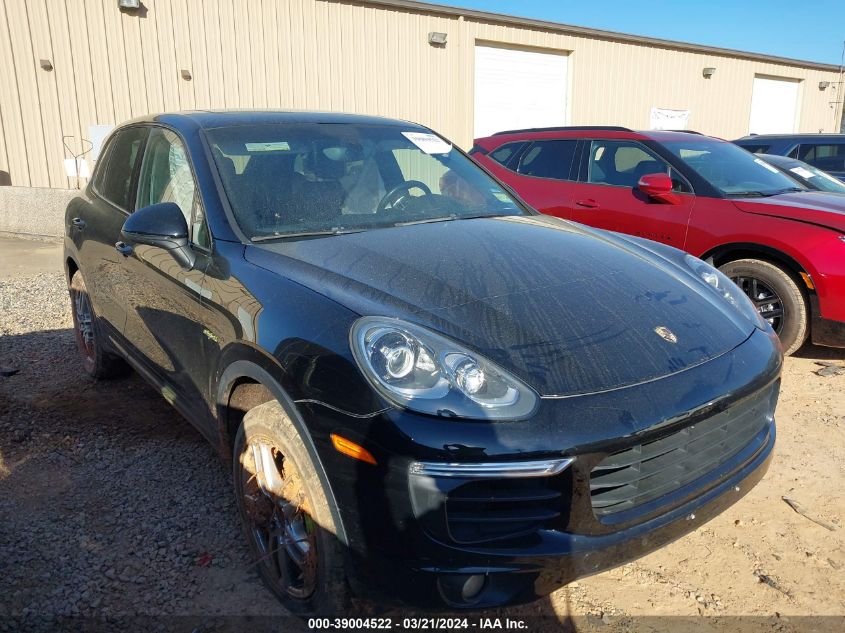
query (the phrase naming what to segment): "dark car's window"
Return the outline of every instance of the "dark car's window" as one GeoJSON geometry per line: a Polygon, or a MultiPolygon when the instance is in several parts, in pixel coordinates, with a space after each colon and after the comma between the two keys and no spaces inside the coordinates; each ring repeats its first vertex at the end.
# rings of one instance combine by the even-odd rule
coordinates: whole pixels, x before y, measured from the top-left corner
{"type": "Polygon", "coordinates": [[[787,175],[795,179],[801,184],[817,190],[835,193],[845,193],[845,183],[825,172],[811,165],[792,159],[781,157],[777,157],[765,156],[765,159],[776,166],[787,175]],[[784,162],[775,162],[781,158],[784,162]]]}
{"type": "Polygon", "coordinates": [[[663,146],[725,195],[741,197],[752,197],[772,195],[799,188],[795,182],[762,159],[731,143],[710,138],[690,135],[690,139],[662,142],[663,146]]]}
{"type": "Polygon", "coordinates": [[[845,144],[803,144],[799,145],[797,158],[824,171],[840,172],[845,171],[845,144]]]}
{"type": "Polygon", "coordinates": [[[519,174],[537,177],[561,180],[568,180],[570,176],[570,170],[577,146],[577,140],[551,140],[535,141],[520,159],[518,169],[519,174]]]}
{"type": "Polygon", "coordinates": [[[237,126],[208,129],[206,133],[217,168],[234,216],[244,233],[251,238],[265,238],[295,233],[332,232],[381,228],[403,223],[492,215],[520,215],[528,213],[474,162],[439,137],[419,128],[379,125],[293,123],[237,126]]]}
{"type": "Polygon", "coordinates": [[[121,209],[130,210],[130,200],[132,177],[142,144],[147,132],[145,127],[130,127],[117,133],[110,143],[102,176],[97,182],[97,190],[100,195],[121,209]]]}
{"type": "Polygon", "coordinates": [[[596,140],[592,142],[588,159],[586,181],[592,183],[634,188],[645,174],[664,173],[672,176],[673,190],[677,192],[691,192],[688,182],[679,175],[661,158],[637,142],[620,140],[596,140]]]}
{"type": "Polygon", "coordinates": [[[748,151],[755,154],[767,153],[771,146],[770,144],[747,144],[743,143],[738,145],[748,151]]]}
{"type": "Polygon", "coordinates": [[[521,142],[506,143],[489,154],[490,158],[491,158],[502,165],[509,168],[513,168],[514,159],[517,157],[520,151],[528,142],[519,141],[521,142]]]}
{"type": "Polygon", "coordinates": [[[188,225],[193,243],[206,248],[210,245],[202,204],[196,188],[195,181],[187,155],[186,149],[174,132],[161,128],[153,128],[150,132],[138,182],[137,208],[163,202],[173,202],[181,209],[188,225]]]}

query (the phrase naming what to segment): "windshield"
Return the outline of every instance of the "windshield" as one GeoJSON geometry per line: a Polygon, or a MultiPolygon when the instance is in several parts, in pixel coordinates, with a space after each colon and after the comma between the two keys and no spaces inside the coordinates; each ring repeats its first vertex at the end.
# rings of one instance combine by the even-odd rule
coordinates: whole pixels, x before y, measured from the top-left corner
{"type": "Polygon", "coordinates": [[[663,142],[663,145],[702,177],[728,197],[751,197],[775,195],[789,191],[804,190],[796,182],[762,159],[731,143],[700,137],[688,140],[663,142]]]}
{"type": "Polygon", "coordinates": [[[825,172],[808,164],[798,161],[791,161],[790,164],[782,164],[778,166],[788,175],[792,176],[813,188],[821,191],[837,193],[845,193],[845,183],[825,172]]]}
{"type": "Polygon", "coordinates": [[[323,123],[297,123],[223,127],[207,130],[207,138],[235,219],[245,234],[254,240],[310,235],[332,234],[422,222],[500,215],[522,215],[528,213],[477,165],[438,136],[413,126],[363,125],[323,123]]]}

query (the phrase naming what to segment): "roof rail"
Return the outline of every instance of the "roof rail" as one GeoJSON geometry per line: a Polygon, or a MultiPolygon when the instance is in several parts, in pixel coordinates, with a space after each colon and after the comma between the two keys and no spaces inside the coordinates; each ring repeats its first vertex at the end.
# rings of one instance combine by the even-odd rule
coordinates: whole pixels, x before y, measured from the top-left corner
{"type": "Polygon", "coordinates": [[[665,130],[667,131],[679,133],[686,133],[698,135],[704,135],[703,133],[696,131],[692,130],[680,129],[674,129],[672,130],[665,130]]]}
{"type": "Polygon", "coordinates": [[[633,132],[629,128],[618,126],[589,125],[587,126],[567,126],[530,128],[502,131],[494,133],[493,136],[517,133],[534,132],[551,132],[564,131],[593,130],[614,131],[633,132]]]}

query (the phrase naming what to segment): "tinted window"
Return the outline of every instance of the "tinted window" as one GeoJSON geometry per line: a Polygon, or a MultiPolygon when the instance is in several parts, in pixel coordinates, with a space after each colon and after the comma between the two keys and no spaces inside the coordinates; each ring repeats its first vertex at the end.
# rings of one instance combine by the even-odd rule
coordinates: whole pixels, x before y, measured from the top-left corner
{"type": "Polygon", "coordinates": [[[696,137],[679,141],[665,141],[661,145],[682,160],[712,185],[728,196],[745,197],[757,197],[775,194],[795,189],[796,183],[773,166],[756,156],[731,143],[704,137],[696,137]]]}
{"type": "Polygon", "coordinates": [[[667,163],[642,145],[632,141],[620,141],[598,140],[592,142],[588,162],[587,181],[591,183],[635,188],[641,177],[648,174],[665,173],[672,177],[674,191],[683,192],[691,192],[688,183],[675,173],[667,163]]]}
{"type": "Polygon", "coordinates": [[[740,146],[746,150],[752,153],[758,154],[763,153],[767,153],[771,146],[770,144],[741,144],[740,146]]]}
{"type": "Polygon", "coordinates": [[[148,132],[144,127],[132,127],[117,133],[110,144],[102,177],[97,181],[98,192],[105,198],[117,206],[125,210],[130,210],[130,200],[132,177],[144,138],[148,132]]]}
{"type": "Polygon", "coordinates": [[[525,141],[505,144],[489,154],[492,159],[506,167],[510,165],[515,157],[526,144],[525,141]]]}
{"type": "Polygon", "coordinates": [[[174,132],[160,128],[153,128],[150,132],[138,184],[137,208],[163,202],[174,202],[182,211],[194,242],[202,246],[208,246],[208,234],[205,228],[204,215],[199,197],[196,192],[195,182],[184,146],[174,132]]]}
{"type": "Polygon", "coordinates": [[[568,180],[571,166],[577,145],[577,140],[549,140],[534,142],[521,158],[518,170],[521,174],[537,177],[568,180]]]}
{"type": "Polygon", "coordinates": [[[797,158],[824,171],[831,171],[838,172],[845,171],[845,144],[801,144],[799,148],[797,158]]]}
{"type": "Polygon", "coordinates": [[[488,215],[521,215],[527,212],[516,202],[472,160],[435,135],[416,128],[405,129],[395,126],[302,123],[233,126],[207,130],[207,135],[215,162],[234,215],[245,234],[254,239],[276,238],[291,234],[318,233],[377,229],[407,222],[438,221],[488,215]]]}

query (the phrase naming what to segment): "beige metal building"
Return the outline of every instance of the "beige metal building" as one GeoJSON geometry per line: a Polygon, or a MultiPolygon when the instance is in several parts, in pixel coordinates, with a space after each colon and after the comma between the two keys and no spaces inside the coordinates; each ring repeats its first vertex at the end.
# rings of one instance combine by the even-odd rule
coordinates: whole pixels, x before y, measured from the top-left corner
{"type": "Polygon", "coordinates": [[[504,128],[559,124],[616,124],[634,128],[683,127],[731,139],[755,131],[838,131],[841,118],[842,86],[839,67],[400,0],[143,0],[138,11],[120,8],[121,0],[0,0],[0,179],[17,186],[77,188],[85,179],[67,176],[65,160],[84,152],[106,127],[149,112],[213,108],[284,108],[336,110],[404,118],[429,125],[467,149],[475,136],[504,128]]]}

